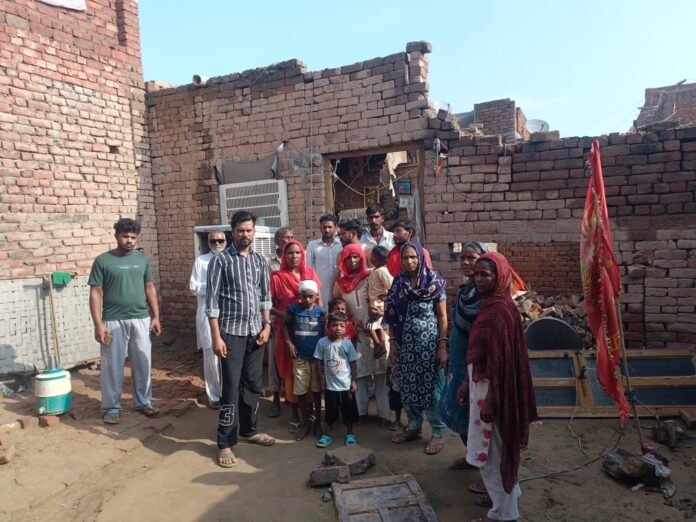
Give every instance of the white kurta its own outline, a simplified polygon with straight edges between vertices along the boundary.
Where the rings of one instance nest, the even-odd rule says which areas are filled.
[[[196,326],[198,349],[212,349],[212,340],[208,318],[205,313],[206,305],[206,287],[208,266],[210,261],[214,256],[211,252],[198,257],[195,262],[192,271],[190,279],[190,290],[197,298]]]
[[[196,260],[193,267],[190,280],[190,290],[197,298],[196,328],[198,349],[203,350],[203,362],[206,391],[209,403],[216,403],[220,401],[221,391],[221,380],[219,359],[212,349],[212,338],[208,318],[205,313],[206,307],[207,275],[209,262],[215,256],[211,253],[199,256]]]
[[[313,240],[309,242],[306,250],[306,265],[310,267],[314,270],[322,284],[320,292],[323,301],[324,307],[328,309],[328,304],[331,298],[331,294],[337,274],[337,258],[342,248],[339,238],[335,237],[333,243],[327,245],[321,238]]]

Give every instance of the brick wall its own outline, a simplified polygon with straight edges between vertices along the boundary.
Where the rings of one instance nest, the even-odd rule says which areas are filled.
[[[318,234],[317,220],[325,208],[323,157],[328,154],[363,150],[367,151],[403,144],[419,144],[432,133],[422,112],[428,108],[427,59],[431,46],[423,41],[408,44],[405,52],[337,68],[311,72],[296,60],[209,80],[205,87],[183,86],[172,89],[157,89],[147,94],[154,185],[155,190],[161,270],[168,275],[162,282],[163,319],[167,331],[190,338],[194,331],[195,302],[187,287],[193,261],[192,226],[219,223],[218,194],[213,168],[219,158],[250,162],[273,154],[282,140],[289,140],[280,158],[280,175],[287,181],[290,221],[298,238],[304,241]]]
[[[0,188],[0,278],[20,278],[62,270],[86,274],[95,255],[113,246],[113,224],[120,216],[139,217],[145,229],[141,242],[156,265],[157,250],[153,195],[151,185],[136,1],[89,0],[85,13],[50,6],[30,0],[1,3],[0,61],[3,71],[0,81],[0,123],[3,134],[0,150],[2,165]]]
[[[645,100],[638,117],[634,122],[634,128],[649,126],[653,124],[661,124],[688,127],[696,125],[696,83],[691,83],[655,88],[649,88],[645,90]]]
[[[425,217],[428,245],[440,260],[435,263],[454,287],[461,279],[457,263],[447,254],[452,242],[474,239],[498,244],[498,249],[508,255],[522,277],[536,290],[548,295],[580,290],[580,282],[577,258],[580,227],[588,179],[583,169],[593,138],[557,138],[557,133],[533,134],[531,142],[503,145],[500,136],[460,138],[449,130],[437,130],[439,139],[449,139],[450,162],[442,175],[425,182]],[[623,270],[624,293],[621,299],[629,347],[692,347],[696,341],[696,197],[696,127],[655,133],[602,136],[600,142],[607,197],[617,258]],[[431,172],[434,158],[426,142],[426,173]]]
[[[478,123],[483,125],[483,132],[488,135],[500,134],[506,137],[510,137],[514,138],[517,127],[515,102],[507,98],[505,99],[496,100],[475,104],[474,107],[474,123]]]
[[[139,218],[143,226],[141,241],[157,272],[157,241],[146,122],[137,9],[137,1],[88,0],[86,12],[71,11],[30,0],[0,1],[0,248],[0,277],[3,297],[0,312],[4,318],[0,327],[0,374],[22,365],[43,367],[45,351],[34,337],[47,335],[50,324],[45,317],[46,293],[37,293],[37,277],[58,270],[87,275],[94,256],[114,246],[113,224],[120,216]],[[85,283],[73,282],[76,294],[59,306],[57,321],[71,332],[77,327],[80,335],[64,332],[75,354],[98,356],[98,345],[93,341],[87,299],[78,291]],[[32,328],[33,337],[15,335],[9,316]],[[22,316],[16,303],[32,303]],[[10,289],[13,299],[4,299]]]

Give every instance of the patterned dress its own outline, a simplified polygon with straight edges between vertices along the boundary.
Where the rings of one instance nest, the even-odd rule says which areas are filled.
[[[403,324],[401,343],[398,352],[398,361],[401,380],[401,386],[402,402],[421,408],[427,408],[433,403],[438,385],[438,371],[436,359],[439,333],[437,318],[434,307],[436,300],[419,301],[413,300],[408,303],[407,317]]]

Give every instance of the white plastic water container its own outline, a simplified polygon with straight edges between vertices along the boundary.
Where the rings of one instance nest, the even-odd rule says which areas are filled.
[[[60,368],[45,370],[35,377],[35,384],[34,388],[38,413],[40,415],[56,415],[64,413],[70,410],[71,406],[71,380],[70,373]]]

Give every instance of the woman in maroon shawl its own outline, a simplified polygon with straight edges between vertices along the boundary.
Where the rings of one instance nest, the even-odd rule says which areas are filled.
[[[291,423],[291,431],[295,431],[299,426],[299,414],[297,397],[293,393],[293,361],[286,344],[283,334],[282,325],[286,318],[286,311],[289,305],[300,302],[299,293],[299,283],[303,280],[314,280],[321,289],[321,282],[311,267],[307,267],[305,261],[305,251],[301,243],[296,240],[290,240],[283,248],[280,270],[271,273],[270,288],[273,306],[274,326],[276,345],[276,361],[278,373],[284,384],[286,397],[292,408],[293,416]],[[319,305],[323,305],[320,294],[317,301]]]
[[[530,423],[538,419],[527,352],[520,315],[511,297],[512,271],[507,259],[499,253],[488,253],[478,258],[474,271],[474,284],[484,301],[470,334],[467,357],[469,380],[470,421],[469,425],[467,462],[479,468],[493,505],[484,520],[516,520],[519,516],[517,500],[521,493],[517,478],[521,450],[527,447]],[[467,400],[463,393],[459,400]]]

